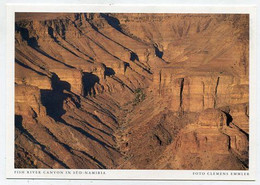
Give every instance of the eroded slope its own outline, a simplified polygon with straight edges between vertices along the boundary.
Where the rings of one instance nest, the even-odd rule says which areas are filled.
[[[248,15],[136,14],[88,14],[84,13],[72,14],[53,14],[17,13],[15,27],[15,122],[16,126],[15,151],[15,167],[20,168],[93,168],[161,169],[248,169],[248,143],[249,131],[248,120],[249,116],[248,107],[248,69],[249,63],[248,48]]]

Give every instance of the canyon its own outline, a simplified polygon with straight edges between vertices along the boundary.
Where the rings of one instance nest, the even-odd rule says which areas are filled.
[[[15,168],[92,169],[150,169],[225,170],[246,170],[249,166],[249,15],[245,14],[156,14],[134,13],[16,13],[15,18],[15,159]]]

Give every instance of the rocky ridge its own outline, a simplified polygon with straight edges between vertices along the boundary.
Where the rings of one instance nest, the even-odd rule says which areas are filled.
[[[248,15],[239,15],[145,14],[94,14],[90,13],[56,14],[16,13],[15,29],[15,167],[20,168],[86,168],[139,169],[232,169],[237,170],[248,169],[249,110],[248,47]]]

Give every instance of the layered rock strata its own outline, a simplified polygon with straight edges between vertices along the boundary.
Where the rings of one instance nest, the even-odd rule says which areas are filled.
[[[249,15],[231,14],[227,15],[209,14],[123,14],[98,13],[16,13],[15,34],[15,168],[49,168],[90,169],[94,168],[111,169],[182,169],[243,170],[249,167],[248,153],[249,149],[249,44]]]

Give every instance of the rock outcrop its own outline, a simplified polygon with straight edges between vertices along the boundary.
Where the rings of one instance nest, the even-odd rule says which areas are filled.
[[[237,169],[242,170],[248,168],[248,160],[244,157],[248,155],[248,139],[246,134],[241,132],[233,123],[228,123],[227,117],[225,113],[219,110],[215,109],[207,109],[199,115],[197,123],[187,125],[179,134],[176,139],[176,143],[174,143],[173,154],[173,159],[171,165],[178,169],[206,169],[210,170],[229,169]]]
[[[27,85],[16,85],[15,88],[15,114],[18,115],[25,117],[32,117],[30,118],[45,116],[46,114],[46,110],[44,106],[42,105],[41,100],[40,89],[36,87]]]
[[[228,74],[212,73],[207,72],[205,73],[201,73],[190,71],[185,74],[172,73],[169,69],[165,70],[162,70],[155,76],[154,81],[154,88],[158,89],[157,94],[160,96],[167,96],[171,99],[172,107],[173,111],[177,111],[181,109],[182,111],[193,112],[198,112],[204,110],[208,108],[216,108],[230,105],[235,104],[240,104],[247,103],[249,99],[248,94],[248,84],[241,83],[238,78]]]
[[[133,14],[89,13],[16,13],[15,34],[15,168],[77,168],[144,169],[208,169],[235,170],[248,169],[249,123],[249,15],[231,14],[227,15],[209,14]]]

